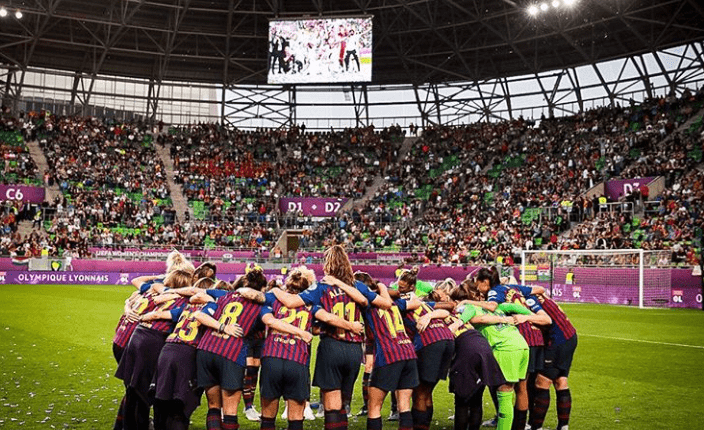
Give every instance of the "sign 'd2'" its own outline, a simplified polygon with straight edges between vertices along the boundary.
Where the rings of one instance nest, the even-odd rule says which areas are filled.
[[[328,217],[335,216],[340,209],[344,206],[348,199],[344,198],[323,198],[301,197],[290,197],[279,199],[279,208],[282,213],[295,212],[297,213],[301,212],[305,216]]]

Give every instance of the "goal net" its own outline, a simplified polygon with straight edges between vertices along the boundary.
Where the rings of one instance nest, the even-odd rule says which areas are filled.
[[[644,307],[667,307],[671,296],[670,251],[619,250],[553,250],[549,251],[522,251],[520,278],[523,284],[539,285],[545,287],[555,300],[569,302],[614,304]]]

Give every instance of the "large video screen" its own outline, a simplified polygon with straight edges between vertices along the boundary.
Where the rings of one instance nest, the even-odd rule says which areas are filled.
[[[323,83],[358,82],[370,82],[372,73],[372,17],[356,17],[354,18],[319,19],[271,20],[269,28],[268,83],[273,84]]]

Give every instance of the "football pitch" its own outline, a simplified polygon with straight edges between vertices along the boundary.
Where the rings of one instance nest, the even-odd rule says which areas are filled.
[[[0,289],[2,300],[0,318],[0,428],[17,429],[110,429],[123,391],[122,382],[113,377],[116,367],[112,352],[112,337],[125,299],[133,290],[128,287],[106,286],[64,286],[2,285]],[[695,310],[639,309],[601,305],[563,305],[564,309],[576,327],[579,335],[579,342],[570,377],[573,405],[570,429],[700,429],[704,405],[704,312]],[[447,382],[436,387],[433,429],[452,429],[453,423],[447,418],[453,414],[453,397],[447,392]],[[192,429],[205,429],[205,408],[202,404],[192,418]],[[354,414],[361,406],[361,367],[352,408]],[[554,392],[545,428],[554,428],[556,423]],[[365,429],[367,419],[351,417],[350,429]],[[241,429],[259,429],[258,423],[249,422],[240,414]],[[485,419],[494,415],[493,406],[485,393]],[[322,418],[305,424],[306,429],[323,428]],[[385,429],[397,428],[397,422],[385,423]],[[318,401],[318,392],[314,388],[312,402]],[[276,428],[285,427],[285,421],[279,420]],[[388,416],[388,400],[383,417]]]

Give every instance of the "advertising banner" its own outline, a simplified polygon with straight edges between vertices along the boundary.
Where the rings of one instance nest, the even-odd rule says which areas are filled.
[[[132,259],[141,258],[165,258],[172,249],[151,249],[129,248],[114,249],[112,248],[100,248],[94,247],[89,249],[93,257],[98,258]],[[239,259],[268,258],[269,251],[264,251],[257,253],[253,250],[178,250],[185,256],[191,258],[222,259],[222,260],[235,259]]]

